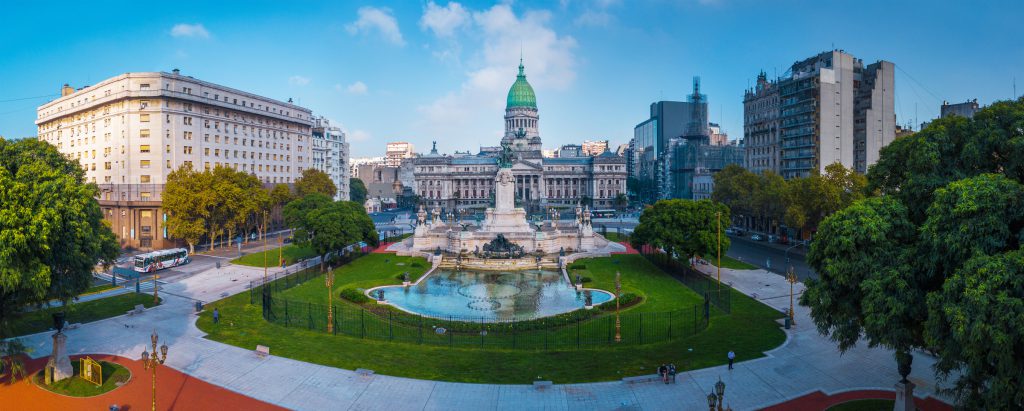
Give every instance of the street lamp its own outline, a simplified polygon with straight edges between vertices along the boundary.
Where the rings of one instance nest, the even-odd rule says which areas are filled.
[[[789,311],[790,321],[791,325],[795,325],[794,300],[794,287],[798,279],[793,266],[790,266],[789,271],[786,277],[791,286],[790,299],[790,306]]]
[[[707,399],[709,408],[709,411],[715,411],[715,410],[717,403],[717,398],[715,394],[712,393],[707,395]]]
[[[616,332],[615,335],[615,343],[621,342],[621,326],[619,313],[620,303],[619,304],[620,299],[621,289],[620,273],[617,270],[615,280],[615,290],[616,309],[615,316],[616,314],[615,323]]]
[[[719,377],[719,380],[714,386],[718,402],[718,411],[723,411],[724,397],[725,384]]]
[[[144,351],[141,355],[141,361],[143,362],[145,370],[152,370],[152,410],[156,411],[156,370],[158,366],[164,363],[167,357],[168,348],[166,344],[162,344],[159,348],[160,352],[159,356],[157,350],[158,336],[155,329],[151,337],[153,353],[152,357],[144,347]]]

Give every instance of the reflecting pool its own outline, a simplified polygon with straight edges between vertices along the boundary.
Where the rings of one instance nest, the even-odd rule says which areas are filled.
[[[388,286],[372,290],[371,295],[376,299],[378,290],[383,290],[385,301],[406,311],[432,317],[491,322],[534,319],[572,311],[585,307],[588,296],[594,306],[612,300],[612,294],[599,290],[576,291],[558,271],[537,270],[501,272],[497,271],[457,271],[439,270],[432,273],[417,284],[408,287],[398,286]]]

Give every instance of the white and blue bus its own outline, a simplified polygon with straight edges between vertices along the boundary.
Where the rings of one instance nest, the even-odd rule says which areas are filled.
[[[137,272],[148,273],[163,269],[177,266],[187,264],[190,260],[187,249],[182,248],[162,250],[138,255],[134,256],[134,265],[133,269]]]

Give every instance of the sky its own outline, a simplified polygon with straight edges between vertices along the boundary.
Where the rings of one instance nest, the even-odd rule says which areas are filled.
[[[414,142],[417,152],[427,152],[434,140],[441,152],[463,151],[498,144],[502,133],[505,100],[522,55],[528,80],[536,90],[544,148],[597,139],[624,145],[632,136],[634,126],[648,118],[650,103],[660,100],[685,100],[695,76],[701,76],[702,92],[709,97],[709,120],[720,123],[731,138],[742,138],[742,95],[762,69],[770,76],[781,75],[794,62],[831,49],[842,49],[869,63],[884,59],[896,64],[896,112],[898,124],[918,124],[937,116],[942,101],[960,102],[976,98],[981,105],[1014,97],[1014,81],[1024,95],[1024,48],[1019,27],[1023,1],[871,1],[642,0],[324,2],[301,1],[193,2],[153,3],[141,8],[138,2],[33,2],[16,0],[5,4],[0,44],[0,135],[11,138],[36,136],[35,108],[57,96],[63,83],[80,88],[126,72],[179,70],[185,75],[284,101],[290,98],[346,130],[352,157],[383,155],[385,141]]]

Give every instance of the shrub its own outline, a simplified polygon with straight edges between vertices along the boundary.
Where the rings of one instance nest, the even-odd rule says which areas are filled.
[[[619,308],[622,309],[638,304],[642,301],[641,297],[633,293],[625,293],[620,295],[619,300]],[[609,301],[601,304],[598,307],[598,308],[605,311],[614,311],[616,307],[616,303],[614,299]]]
[[[371,300],[362,292],[354,288],[345,288],[340,292],[339,296],[343,299],[359,304],[367,303]]]
[[[586,265],[582,263],[574,262],[567,268],[572,269],[584,270],[587,269]]]
[[[413,261],[409,266],[413,268],[422,268],[423,266],[423,264],[418,261]]]

